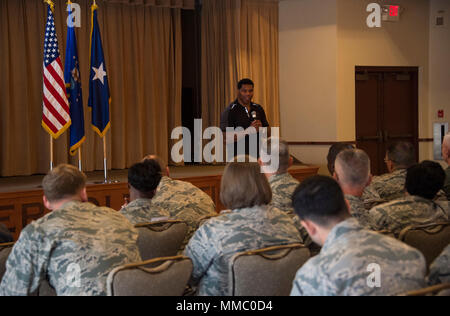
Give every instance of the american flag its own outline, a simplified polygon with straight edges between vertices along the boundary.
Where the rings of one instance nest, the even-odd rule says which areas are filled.
[[[42,126],[54,139],[58,138],[71,124],[69,105],[65,88],[64,77],[56,33],[53,13],[49,4],[45,34],[43,73],[43,109]]]

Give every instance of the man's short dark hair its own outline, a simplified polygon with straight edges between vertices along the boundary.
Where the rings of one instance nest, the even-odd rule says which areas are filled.
[[[344,195],[339,185],[333,178],[325,176],[317,175],[304,180],[296,189],[293,194],[292,199],[295,212],[301,220],[309,220],[323,227],[328,227],[333,221],[342,220],[349,216],[347,205],[345,201]]]
[[[445,172],[439,163],[431,161],[424,161],[421,163],[408,168],[407,173],[406,182],[405,186],[408,193],[411,195],[419,196],[430,200],[434,199],[436,195],[443,187],[445,180],[446,176]]]
[[[237,87],[239,91],[241,89],[243,85],[252,85],[250,86],[254,87],[254,82],[250,79],[247,78],[243,79],[239,81]]]
[[[408,142],[397,142],[390,145],[387,150],[387,158],[394,163],[394,166],[401,168],[408,168],[413,165],[417,163],[416,158],[415,149],[412,143]]]
[[[335,166],[335,161],[338,154],[343,151],[349,149],[354,149],[353,145],[349,143],[334,143],[330,148],[327,156],[327,160],[328,164],[327,164],[330,174],[332,175],[334,174]]]
[[[160,182],[162,177],[161,168],[158,162],[154,160],[148,159],[138,163],[134,164],[128,171],[128,183],[134,188],[140,192],[145,196],[146,195],[150,196],[156,189]]]
[[[153,160],[159,164],[161,169],[161,170],[165,170],[168,165],[167,161],[162,158],[160,158],[162,157],[155,154],[150,154],[146,156],[140,161],[142,162],[146,160]]]

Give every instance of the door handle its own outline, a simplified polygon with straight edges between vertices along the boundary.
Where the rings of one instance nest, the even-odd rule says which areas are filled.
[[[398,138],[413,138],[413,135],[409,134],[403,134],[398,135],[390,135],[389,137],[393,139]]]
[[[384,131],[384,137],[383,135],[384,141],[385,142],[386,142],[390,139],[399,139],[411,138],[415,137],[411,134],[395,134],[389,135],[389,133],[388,131]]]
[[[383,140],[383,135],[382,131],[378,131],[377,134],[377,136],[362,136],[357,138],[358,143],[359,142],[370,141],[378,141],[380,144]]]
[[[364,137],[359,137],[358,136],[357,141],[373,141],[373,140],[377,141],[379,139],[378,136],[362,136]]]

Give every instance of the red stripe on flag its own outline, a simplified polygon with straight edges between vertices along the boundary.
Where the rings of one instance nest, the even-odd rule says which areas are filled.
[[[65,84],[63,78],[57,72],[53,67],[51,64],[47,67],[47,69],[57,84],[65,91]]]
[[[63,80],[64,78],[64,73],[61,59],[59,56],[56,61],[59,66],[62,73],[62,75],[60,76]]]
[[[44,123],[54,134],[58,133],[59,130],[51,123],[45,115],[44,114],[42,119]]]
[[[49,65],[47,68],[53,79],[58,84],[61,89],[61,90],[66,96],[67,99],[65,84],[63,80],[53,67],[52,65]],[[61,104],[62,108],[68,113],[69,113],[69,109],[67,105],[68,104],[67,102],[69,101],[64,100],[63,104]],[[60,95],[56,90],[56,89],[54,90]]]
[[[51,84],[45,76],[44,77],[44,84],[47,89],[50,93],[55,99],[58,103],[65,111],[65,112],[69,113],[69,111],[66,104],[66,101],[62,99],[62,98],[60,95]],[[66,105],[65,107],[62,105]],[[67,107],[67,111],[66,109]]]
[[[43,98],[45,106],[48,110],[58,121],[63,127],[67,122],[54,107],[50,102],[44,95],[44,98]]]

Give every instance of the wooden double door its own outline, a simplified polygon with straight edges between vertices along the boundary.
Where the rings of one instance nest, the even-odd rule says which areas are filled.
[[[366,151],[371,159],[372,174],[379,175],[387,172],[384,160],[387,147],[392,143],[398,141],[409,141],[416,147],[416,158],[418,158],[418,67],[363,67],[355,68],[356,92],[356,133],[357,147]]]

